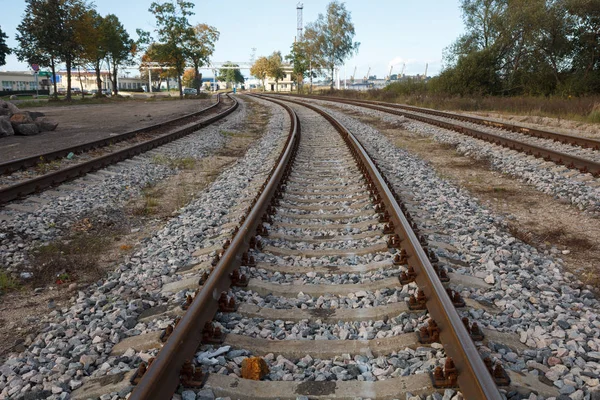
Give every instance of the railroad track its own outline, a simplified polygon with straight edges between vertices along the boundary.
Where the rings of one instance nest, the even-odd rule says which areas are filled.
[[[600,176],[600,140],[598,140],[536,129],[452,113],[429,109],[377,101],[355,100],[324,96],[320,97],[289,95],[296,97],[345,104],[362,107],[415,120],[447,129],[524,153],[553,162],[584,173],[589,173],[597,177]],[[496,132],[478,129],[476,125],[494,128]]]
[[[287,398],[402,398],[408,393],[422,395],[451,388],[458,390],[468,399],[499,399],[510,390],[535,390],[523,383],[526,379],[480,357],[476,344],[489,340],[502,341],[502,333],[480,329],[455,307],[482,307],[452,290],[453,283],[462,284],[457,276],[450,279],[397,193],[390,187],[357,139],[329,114],[308,104],[270,100],[285,108],[292,122],[289,136],[280,157],[232,235],[212,262],[198,264],[182,272],[181,279],[162,288],[165,295],[175,293],[186,302],[147,310],[138,319],[145,321],[171,321],[166,330],[128,338],[112,349],[115,358],[129,347],[137,351],[153,349],[159,353],[127,378],[136,385],[130,399],[169,399],[181,384],[186,389],[210,388],[217,396],[246,399]],[[85,385],[73,393],[73,398],[85,398],[96,389]],[[265,364],[269,369],[266,382],[243,378],[246,373],[265,374]],[[195,255],[209,254],[201,248]]]
[[[199,111],[168,121],[118,135],[47,153],[7,162],[0,164],[0,205],[76,178],[132,157],[190,134],[225,117],[233,112],[238,106],[238,101],[227,94],[227,101],[223,101],[220,94],[216,103]],[[39,166],[54,160],[61,160],[60,165],[54,170],[47,172]],[[74,162],[65,161],[70,152],[79,158]]]

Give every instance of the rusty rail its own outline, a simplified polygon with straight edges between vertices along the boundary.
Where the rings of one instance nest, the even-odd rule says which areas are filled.
[[[256,230],[282,178],[290,160],[297,147],[300,134],[300,125],[297,117],[291,108],[281,103],[276,102],[285,108],[292,121],[288,138],[283,151],[263,187],[255,199],[255,203],[207,280],[170,336],[167,342],[134,390],[130,398],[131,400],[150,399],[170,399],[180,382],[180,371],[185,362],[192,359],[202,340],[205,323],[211,321],[218,307],[218,301],[222,292],[227,291],[231,283],[229,274],[241,265],[243,254],[256,234]]]
[[[25,181],[12,185],[0,189],[0,204],[6,203],[15,199],[35,193],[50,187],[78,177],[132,157],[190,134],[221,119],[230,114],[239,106],[237,100],[233,99],[233,105],[221,113],[214,116],[208,119],[178,130],[169,134],[160,136],[155,138],[97,158]],[[217,106],[213,105],[209,108]]]
[[[563,143],[575,145],[596,150],[600,150],[600,140],[548,131],[495,121],[460,114],[401,104],[390,103],[378,101],[345,99],[331,96],[324,96],[325,99],[331,99],[335,101],[344,100],[360,103],[379,105],[387,107],[408,110],[453,119],[506,130],[531,136],[549,139]]]
[[[180,383],[185,367],[194,356],[203,339],[203,329],[215,314],[222,294],[227,292],[233,280],[231,273],[241,266],[244,252],[249,248],[278,188],[290,166],[290,161],[295,153],[299,141],[300,127],[298,117],[290,107],[280,102],[269,99],[285,108],[291,119],[290,133],[283,151],[258,195],[253,199],[253,206],[247,213],[233,237],[224,248],[222,255],[183,317],[172,331],[165,345],[143,375],[131,396],[131,400],[170,398]],[[428,309],[440,328],[440,335],[449,356],[454,358],[458,375],[458,382],[465,397],[471,399],[501,399],[499,392],[444,288],[390,189],[358,140],[330,115],[311,106],[299,103],[318,112],[332,123],[345,140],[371,182],[376,188],[386,209],[390,212],[395,231],[401,238],[409,260],[416,270],[416,283],[426,292]]]
[[[594,161],[538,146],[529,144],[521,141],[447,122],[419,115],[413,114],[403,109],[399,110],[389,109],[392,108],[401,108],[405,106],[393,107],[395,106],[384,102],[385,107],[362,101],[349,100],[336,98],[291,95],[291,96],[349,104],[371,109],[412,119],[432,125],[447,129],[511,149],[518,151],[562,165],[572,169],[576,169],[584,173],[590,173],[595,176],[600,176],[600,163]],[[579,138],[587,142],[597,142],[600,146],[600,142],[589,139]],[[573,138],[574,136],[566,135],[562,135]],[[528,128],[518,127],[521,129],[530,129]],[[420,108],[418,112],[423,112]]]
[[[35,166],[39,164],[66,157],[70,153],[78,154],[98,148],[105,147],[126,140],[130,139],[138,135],[156,130],[172,124],[176,124],[187,119],[194,118],[214,109],[216,109],[222,102],[220,93],[216,103],[198,111],[170,120],[110,137],[96,140],[50,152],[40,154],[0,163],[0,175],[6,174],[23,169]]]
[[[395,233],[399,235],[403,249],[407,251],[409,264],[416,270],[416,283],[424,292],[427,299],[426,303],[429,313],[440,328],[440,340],[447,354],[453,359],[457,369],[459,386],[466,399],[498,399],[502,398],[494,381],[487,369],[462,321],[444,287],[400,207],[391,190],[385,182],[383,177],[358,139],[338,121],[334,117],[317,107],[300,102],[285,100],[306,107],[318,113],[328,120],[344,138],[351,149],[358,157],[360,162],[367,170],[380,195],[394,225]]]

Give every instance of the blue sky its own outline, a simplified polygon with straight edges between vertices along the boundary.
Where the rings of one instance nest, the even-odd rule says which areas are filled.
[[[400,0],[345,0],[346,8],[351,12],[356,32],[355,40],[361,43],[359,53],[346,62],[346,73],[349,78],[356,65],[358,77],[365,76],[370,65],[372,74],[382,77],[388,74],[390,66],[394,64],[394,72],[398,72],[406,62],[405,74],[424,73],[425,63],[429,64],[428,75],[435,75],[440,71],[442,64],[442,51],[462,33],[463,29],[458,0],[422,0],[418,1]],[[260,0],[256,2],[226,1],[194,1],[196,14],[189,19],[193,23],[207,23],[216,27],[222,33],[213,57],[213,61],[249,61],[253,48],[256,48],[256,56],[267,55],[277,50],[287,54],[296,34],[296,0]],[[131,35],[136,39],[135,28],[150,30],[154,30],[154,16],[147,11],[153,0],[95,0],[96,8],[101,15],[112,13],[117,15]],[[16,29],[23,15],[25,8],[25,0],[0,0],[0,27],[9,37],[8,46],[15,46]],[[324,13],[329,0],[304,0],[304,24],[316,20],[319,13]],[[7,60],[7,65],[0,67],[4,70],[25,70],[27,65],[18,61],[12,54]]]

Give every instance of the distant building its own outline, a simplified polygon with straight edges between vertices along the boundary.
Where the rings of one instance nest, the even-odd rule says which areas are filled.
[[[71,87],[83,88],[83,90],[91,90],[98,89],[96,78],[96,72],[93,70],[73,70],[71,73]],[[117,81],[119,90],[128,91],[136,91],[141,90],[147,85],[147,81],[142,80],[140,77],[134,77],[118,76]],[[100,72],[101,81],[101,86],[103,90],[108,90],[112,91],[113,87],[109,71],[104,70]],[[66,70],[61,70],[56,74],[60,77],[57,81],[57,88],[67,88],[67,74]]]
[[[40,89],[47,89],[50,84],[50,80],[41,76],[38,77],[38,86],[36,89],[35,76],[33,71],[0,71],[0,83],[1,85],[0,90],[5,91],[24,91]]]
[[[293,66],[290,64],[284,64],[282,67],[285,75],[283,79],[279,80],[278,85],[272,77],[267,77],[265,80],[265,91],[273,91],[290,92],[294,90],[295,84],[292,76],[293,72]]]

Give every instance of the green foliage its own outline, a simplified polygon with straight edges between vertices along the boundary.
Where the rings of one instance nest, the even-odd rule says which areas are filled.
[[[446,69],[432,84],[431,90],[462,95],[485,94],[518,95],[580,95],[600,92],[600,2],[585,0],[460,0],[466,32],[446,49],[445,60]]]
[[[312,43],[316,51],[317,64],[326,68],[331,72],[331,88],[333,88],[333,78],[335,67],[342,65],[347,58],[358,52],[360,42],[352,42],[355,35],[354,25],[351,20],[351,13],[347,11],[344,4],[334,0],[328,4],[326,15],[319,14],[318,19],[307,28],[308,37]]]
[[[294,43],[291,47],[290,55],[289,53],[286,58],[293,66],[293,74],[297,83],[297,89],[300,93],[300,86],[303,81],[304,77],[308,76],[311,72],[310,73],[309,46],[310,46],[308,42],[303,40]]]
[[[112,86],[115,94],[119,93],[118,92],[117,78],[119,66],[130,64],[136,52],[136,43],[132,40],[117,16],[113,14],[108,14],[103,20],[101,27],[103,37],[101,42],[105,51],[105,56],[108,63],[112,68],[112,78],[113,82]]]
[[[191,11],[194,7],[194,3],[182,0],[172,0],[161,3],[153,2],[148,10],[155,15],[157,27],[156,31],[158,35],[160,53],[162,59],[172,68],[176,71],[178,82],[180,97],[183,97],[181,78],[185,70],[187,57],[186,48],[186,44],[194,40],[195,34],[194,30],[188,21],[188,17],[195,14]]]
[[[229,86],[229,83],[244,83],[245,79],[241,73],[240,69],[236,68],[225,68],[219,70],[219,74],[217,79],[227,82],[227,86]],[[239,65],[229,62],[223,63],[223,67],[238,67]]]
[[[199,71],[199,68],[208,63],[210,58],[214,52],[215,48],[215,42],[219,39],[220,33],[216,28],[205,24],[199,24],[193,27],[194,34],[188,37],[188,41],[184,43],[185,49],[185,53],[191,65],[193,66],[195,75],[193,80],[192,85],[185,85],[195,87],[200,92],[202,82],[201,79],[202,75]]]
[[[11,50],[7,45],[5,41],[8,37],[2,30],[0,26],[0,66],[5,65],[6,63],[6,56],[10,54],[11,54]]]
[[[0,294],[13,290],[18,289],[20,285],[19,286],[19,282],[8,273],[4,271],[0,271]]]
[[[267,75],[275,80],[276,84],[276,91],[278,91],[278,82],[286,76],[283,69],[281,53],[276,51],[272,53],[272,55],[267,58],[268,64]]]

